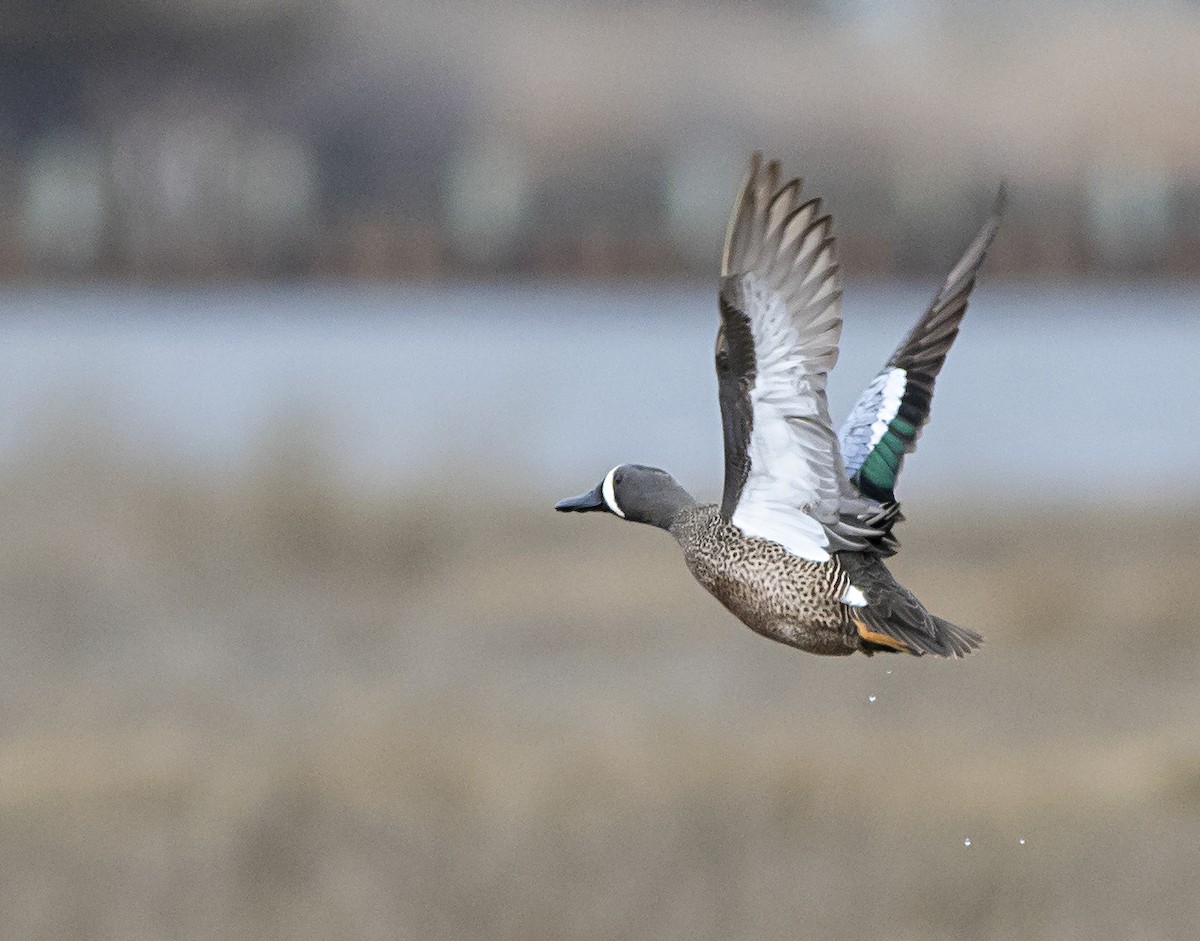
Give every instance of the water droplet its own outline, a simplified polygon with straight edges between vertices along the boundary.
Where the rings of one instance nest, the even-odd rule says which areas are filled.
[[[1019,845],[1023,846],[1026,844],[1026,840],[1024,838],[1020,838],[1018,841]]]
[[[972,844],[972,840],[968,837],[963,840],[964,847],[970,847]]]
[[[873,703],[876,701],[877,697],[876,695],[872,694],[868,696],[868,701],[869,703]]]

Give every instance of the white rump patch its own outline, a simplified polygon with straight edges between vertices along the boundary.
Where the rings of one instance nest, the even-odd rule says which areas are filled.
[[[865,607],[868,603],[863,592],[855,586],[851,585],[846,588],[839,600],[842,604],[857,607]]]
[[[610,511],[621,518],[625,518],[625,514],[618,505],[615,495],[614,478],[615,472],[621,465],[617,465],[608,472],[604,479],[602,487],[602,495],[605,502]]]

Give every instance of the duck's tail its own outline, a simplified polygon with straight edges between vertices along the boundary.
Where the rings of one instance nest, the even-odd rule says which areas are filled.
[[[837,554],[839,561],[850,577],[851,583],[861,590],[867,601],[866,605],[852,608],[852,619],[860,639],[860,649],[869,655],[878,652],[906,652],[918,656],[926,654],[958,658],[981,646],[984,638],[976,632],[956,625],[927,611],[918,599],[896,581],[878,556],[860,553],[845,552]]]
[[[881,622],[877,619],[871,619],[875,626],[860,617],[855,619],[861,642],[861,650],[869,656],[877,652],[906,652],[920,657],[927,653],[939,656],[957,658],[964,656],[982,645],[983,637],[978,633],[926,612],[926,622],[917,628],[907,623]]]

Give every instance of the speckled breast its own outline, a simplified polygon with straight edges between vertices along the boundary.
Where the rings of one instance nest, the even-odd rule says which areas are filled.
[[[850,613],[839,600],[849,580],[835,561],[820,563],[796,557],[774,542],[747,536],[720,516],[717,506],[706,503],[684,509],[671,531],[684,550],[686,564],[698,582],[751,629],[767,637],[815,654],[848,655],[858,648],[857,635],[847,627]]]

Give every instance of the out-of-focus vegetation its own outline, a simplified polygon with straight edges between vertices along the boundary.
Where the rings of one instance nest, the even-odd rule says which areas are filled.
[[[1200,920],[1200,749],[1195,661],[1200,651],[1200,515],[1194,507],[1086,513],[911,505],[896,570],[936,611],[987,633],[987,647],[966,661],[812,658],[753,636],[694,585],[664,534],[606,519],[556,517],[545,494],[509,500],[482,480],[364,491],[337,480],[317,443],[284,431],[242,473],[204,476],[141,457],[99,432],[69,445],[58,435],[0,472],[0,705],[0,922],[17,938],[422,938],[1001,939],[1186,938]]]

